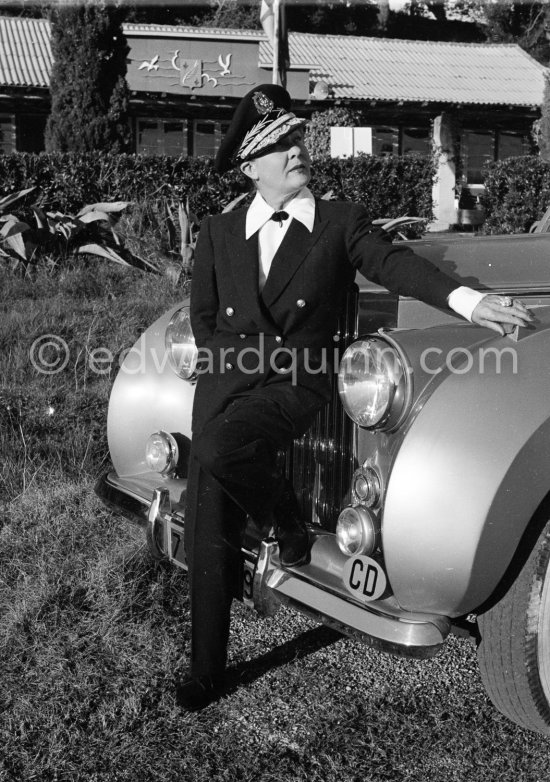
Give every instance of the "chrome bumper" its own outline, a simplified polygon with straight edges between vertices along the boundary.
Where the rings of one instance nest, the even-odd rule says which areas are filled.
[[[278,558],[278,546],[273,539],[258,541],[257,549],[247,545],[243,549],[245,572],[243,601],[264,615],[273,614],[281,602],[345,634],[356,637],[369,645],[401,656],[430,657],[437,653],[451,629],[450,619],[441,615],[404,612],[392,596],[367,603],[358,603],[346,589],[341,575],[347,558],[340,552],[333,534],[312,529],[311,563],[296,569],[282,567]],[[180,567],[187,567],[183,555],[184,505],[185,481],[162,482],[157,473],[131,478],[121,478],[112,472],[100,477],[95,488],[96,493],[107,505],[146,529],[150,545],[171,554],[167,557]]]

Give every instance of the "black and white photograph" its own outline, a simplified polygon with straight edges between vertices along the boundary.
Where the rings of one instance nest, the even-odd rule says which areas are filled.
[[[0,0],[0,782],[550,782],[550,3],[504,0]]]

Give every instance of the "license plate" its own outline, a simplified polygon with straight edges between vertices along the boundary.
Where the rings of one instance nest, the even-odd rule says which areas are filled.
[[[170,553],[170,560],[176,565],[185,569],[187,569],[187,565],[184,548],[184,526],[171,519],[167,521],[168,541],[168,549]]]
[[[184,526],[171,519],[166,521],[168,542],[168,549],[170,553],[170,561],[181,568],[188,569],[184,547]],[[256,568],[256,559],[249,556],[245,553],[244,557],[243,578],[243,601],[249,608],[254,608],[254,600],[253,587]]]
[[[250,608],[254,608],[254,603],[253,586],[256,567],[256,561],[244,554],[243,571],[243,602]]]

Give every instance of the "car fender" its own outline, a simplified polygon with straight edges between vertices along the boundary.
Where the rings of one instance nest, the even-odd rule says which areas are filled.
[[[479,348],[472,352],[472,368],[464,372],[449,372],[424,401],[395,456],[387,484],[382,523],[383,549],[388,576],[396,597],[403,609],[457,616],[473,611],[491,595],[512,559],[520,538],[539,504],[550,488],[550,405],[549,401],[550,367],[547,359],[550,349],[550,323],[546,322],[514,343],[507,337],[494,339],[495,350],[513,347],[518,361],[502,361],[499,369],[480,371]],[[549,321],[550,310],[546,310],[544,320]]]
[[[173,314],[187,304],[184,300],[166,312],[145,331],[133,347],[128,351],[115,380],[110,397],[107,424],[107,432],[111,459],[118,475],[122,477],[141,474],[149,471],[145,459],[145,447],[148,437],[153,433],[160,430],[179,434],[191,443],[191,416],[196,383],[181,379],[170,366],[165,345],[165,331]]]

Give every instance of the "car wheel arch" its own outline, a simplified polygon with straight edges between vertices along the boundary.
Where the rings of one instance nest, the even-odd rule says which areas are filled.
[[[511,382],[496,395],[494,383],[482,388],[472,380],[467,383],[450,376],[426,402],[416,417],[394,458],[387,483],[382,527],[384,552],[390,582],[401,605],[408,610],[426,610],[456,616],[470,612],[488,597],[498,583],[513,557],[521,536],[550,487],[546,466],[550,461],[550,420],[540,386],[529,399]],[[522,404],[515,421],[510,411],[518,411],[518,399]]]

